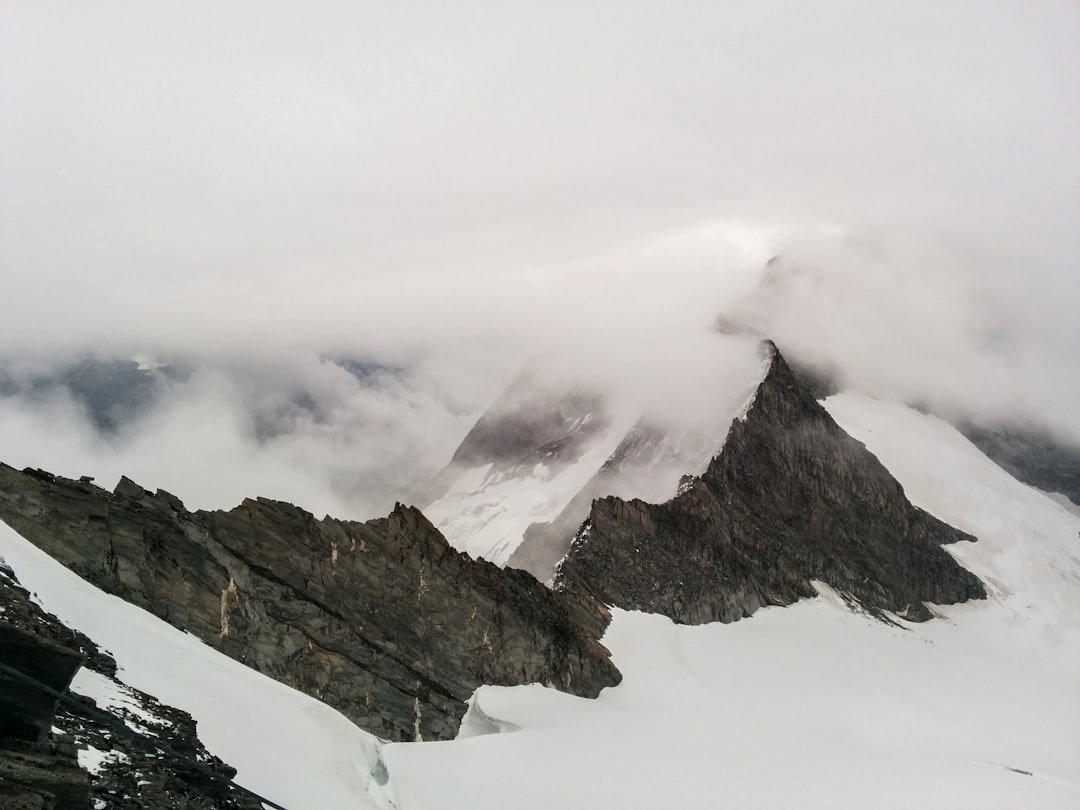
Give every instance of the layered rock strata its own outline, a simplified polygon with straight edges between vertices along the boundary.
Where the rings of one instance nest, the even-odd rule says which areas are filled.
[[[390,516],[365,523],[322,519],[289,504],[263,499],[248,500],[229,512],[188,511],[178,499],[162,490],[152,494],[126,478],[110,493],[90,483],[0,465],[0,519],[91,583],[145,609],[249,666],[326,702],[369,731],[389,740],[452,739],[471,693],[481,684],[543,683],[581,696],[593,696],[621,679],[599,637],[610,618],[602,606],[573,604],[573,594],[553,594],[525,572],[501,569],[453,550],[417,509],[398,505]],[[585,631],[572,617],[584,615],[598,632]]]
[[[764,605],[785,605],[816,594],[813,581],[824,582],[866,610],[882,616],[887,611],[916,622],[932,616],[926,603],[951,603],[986,596],[982,583],[941,548],[942,544],[976,540],[910,504],[898,482],[864,446],[841,429],[801,383],[772,344],[773,360],[746,416],[733,423],[722,450],[700,478],[688,480],[674,499],[660,505],[608,497],[596,501],[555,577],[556,589],[577,595],[590,594],[607,606],[661,613],[681,623],[729,622],[748,616]]]

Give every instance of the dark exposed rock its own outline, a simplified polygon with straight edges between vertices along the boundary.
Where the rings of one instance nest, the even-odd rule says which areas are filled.
[[[0,808],[42,808],[46,810],[85,810],[89,805],[90,788],[88,774],[79,767],[72,752],[52,742],[30,743],[13,738],[0,738]]]
[[[940,544],[975,540],[910,504],[901,486],[863,445],[845,433],[799,381],[773,346],[773,362],[745,419],[735,420],[722,450],[699,479],[681,487],[681,494],[661,505],[609,497],[597,501],[555,577],[556,588],[579,595],[590,593],[606,605],[662,613],[683,624],[738,620],[765,605],[785,605],[816,593],[811,581],[821,580],[876,615],[888,610],[917,622],[931,617],[925,602],[948,603],[986,596],[981,582],[940,548]]]
[[[568,605],[571,596],[554,594],[524,572],[501,569],[455,551],[417,509],[398,505],[389,517],[362,523],[316,518],[292,505],[263,499],[249,500],[229,512],[188,512],[173,495],[150,493],[124,478],[112,494],[89,483],[0,466],[0,518],[86,580],[149,611],[253,668],[327,702],[367,730],[393,740],[454,737],[467,700],[478,685],[541,682],[579,695],[592,696],[620,679],[603,646],[574,622],[570,614],[591,615],[591,626],[603,628],[608,620],[606,610]]]
[[[56,745],[51,738],[59,700],[5,670],[0,673],[0,806],[83,810],[89,803],[89,776],[79,768],[73,752]],[[71,637],[64,639],[63,628],[55,628],[37,617],[32,621],[21,620],[34,607],[9,574],[0,577],[0,662],[60,693],[66,690],[85,659]],[[25,601],[26,606],[12,603]]]
[[[820,359],[805,355],[796,347],[781,346],[789,368],[815,400],[823,400],[844,390],[841,373],[834,365]],[[776,345],[757,329],[725,314],[720,314],[713,323],[713,329],[721,334],[732,335],[753,336],[772,345]],[[774,266],[778,257],[773,257],[766,266],[770,267]]]
[[[0,673],[0,807],[52,810],[83,810],[92,805],[100,810],[139,807],[148,810],[215,808],[222,810],[256,810],[262,803],[232,787],[227,781],[236,771],[208,753],[197,738],[195,721],[189,716],[115,680],[116,662],[83,634],[73,631],[33,602],[12,574],[0,576],[0,662],[73,699],[71,706],[10,673]],[[111,688],[125,695],[125,703],[138,709],[137,716],[127,709],[108,718],[86,714],[84,707],[97,710],[93,700],[73,692],[69,683],[81,664],[111,682]],[[92,748],[101,754],[102,763],[88,772],[78,766],[77,751]]]
[[[64,646],[43,635],[22,629],[5,620],[0,622],[0,647],[3,664],[24,673],[59,693],[67,689],[72,678],[81,666],[83,659],[78,651]],[[12,737],[38,742],[47,737],[56,709],[57,699],[5,672],[0,671],[0,737]]]

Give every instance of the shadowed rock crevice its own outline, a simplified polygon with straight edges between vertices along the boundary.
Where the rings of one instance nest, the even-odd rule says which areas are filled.
[[[750,615],[763,605],[785,605],[816,594],[812,581],[821,580],[874,614],[891,611],[915,622],[932,617],[926,603],[948,603],[986,597],[982,583],[939,546],[974,539],[910,504],[898,482],[862,444],[844,432],[799,381],[772,344],[773,361],[745,418],[734,421],[722,450],[701,477],[688,482],[674,499],[660,505],[609,498],[597,500],[555,578],[556,589],[581,596],[590,593],[603,604],[664,614],[681,623],[730,622]]]
[[[253,668],[330,704],[365,729],[392,740],[453,738],[469,697],[478,685],[540,682],[581,696],[593,696],[621,679],[599,639],[610,618],[603,607],[573,605],[571,594],[554,594],[524,572],[502,569],[453,550],[417,509],[400,505],[387,517],[362,523],[318,518],[299,508],[267,499],[247,500],[231,511],[190,512],[168,492],[151,493],[124,478],[112,494],[88,483],[0,465],[0,517],[31,541],[91,583],[149,611]],[[588,616],[592,634],[574,621],[573,616]]]

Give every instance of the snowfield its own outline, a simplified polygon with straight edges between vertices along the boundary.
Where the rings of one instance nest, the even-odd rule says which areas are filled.
[[[988,601],[937,608],[942,617],[924,624],[892,627],[850,612],[825,588],[821,598],[785,608],[768,608],[735,625],[677,626],[662,617],[618,611],[605,639],[626,679],[591,702],[536,687],[480,688],[473,702],[484,714],[466,722],[461,739],[448,743],[388,746],[385,755],[399,802],[407,810],[573,808],[853,808],[1077,809],[1080,800],[1080,520],[1040,492],[1020,484],[983,456],[948,424],[909,409],[859,396],[843,395],[825,403],[836,420],[879,457],[904,486],[913,502],[981,539],[950,549],[986,582],[992,595]]]
[[[785,608],[768,608],[735,625],[677,626],[663,617],[617,611],[605,639],[626,679],[591,701],[537,686],[479,688],[458,741],[383,745],[322,705],[247,669],[142,612],[83,583],[1,525],[0,552],[46,607],[117,655],[123,680],[193,713],[206,746],[239,769],[238,781],[290,808],[398,807],[402,810],[525,810],[529,808],[762,808],[858,808],[1077,809],[1080,805],[1080,517],[1001,471],[946,423],[903,407],[846,394],[825,403],[840,425],[866,444],[900,480],[913,502],[980,539],[949,549],[988,584],[989,600],[935,609],[942,617],[924,624],[889,626],[849,611],[823,586],[820,597]],[[388,785],[372,778],[381,756],[389,771]]]

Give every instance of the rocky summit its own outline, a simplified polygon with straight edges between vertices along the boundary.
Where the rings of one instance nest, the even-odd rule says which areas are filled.
[[[795,375],[771,342],[772,363],[745,417],[734,421],[722,450],[700,478],[686,478],[677,496],[661,505],[609,497],[597,500],[554,578],[557,591],[590,595],[604,605],[664,614],[681,623],[730,622],[750,615],[763,605],[785,605],[816,594],[815,580],[829,585],[855,606],[882,617],[889,612],[914,622],[933,616],[926,603],[950,603],[985,597],[984,585],[940,546],[975,539],[910,504],[899,484],[867,448],[842,430]]]
[[[540,682],[577,695],[594,696],[621,677],[598,639],[610,617],[602,605],[574,604],[575,595],[553,593],[523,571],[505,570],[455,551],[417,509],[398,505],[388,517],[365,522],[319,519],[293,505],[265,499],[247,500],[231,511],[188,511],[178,498],[160,490],[153,494],[124,477],[112,493],[82,481],[0,465],[0,519],[86,580],[150,612],[255,669],[328,703],[365,729],[390,740],[447,739],[455,735],[468,698],[479,685]],[[587,617],[589,630],[572,617]]]

